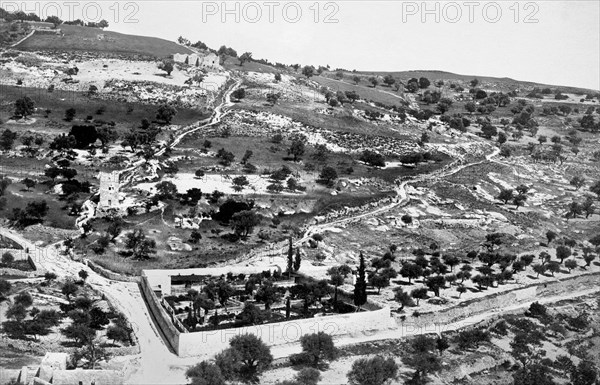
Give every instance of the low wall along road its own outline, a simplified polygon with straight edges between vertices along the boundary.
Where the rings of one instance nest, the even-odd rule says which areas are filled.
[[[159,279],[153,271],[144,271],[140,285],[147,304],[168,343],[177,354],[183,357],[218,353],[228,347],[230,339],[237,335],[244,334],[253,334],[259,337],[269,346],[283,345],[299,341],[303,335],[322,332],[336,336],[368,331],[375,331],[393,328],[397,326],[393,318],[389,307],[355,313],[332,315],[260,325],[209,331],[191,332],[182,332],[175,327],[171,317],[161,304],[154,291],[155,289],[156,283],[170,281],[170,276],[166,276]],[[144,274],[154,275],[151,279]],[[171,291],[169,286],[166,291]]]
[[[158,325],[174,351],[181,357],[215,354],[228,347],[230,339],[236,335],[250,333],[258,336],[269,346],[285,345],[299,341],[301,336],[322,331],[334,336],[355,335],[366,332],[380,332],[381,336],[387,338],[400,338],[406,335],[411,335],[434,332],[438,333],[455,327],[461,320],[480,315],[509,312],[513,309],[520,311],[531,302],[571,295],[586,292],[598,287],[600,280],[600,273],[590,273],[545,283],[535,284],[509,291],[471,300],[445,309],[441,307],[439,311],[420,314],[418,317],[409,316],[402,320],[398,316],[392,317],[389,307],[382,308],[366,305],[372,311],[318,317],[254,326],[198,332],[180,332],[174,325],[170,316],[161,305],[152,288],[151,281],[156,286],[157,276],[150,280],[143,275],[141,283],[142,291]],[[339,293],[344,296],[350,293]]]

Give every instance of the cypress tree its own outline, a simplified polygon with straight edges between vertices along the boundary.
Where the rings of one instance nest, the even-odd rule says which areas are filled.
[[[293,268],[293,254],[292,237],[290,237],[289,240],[289,244],[287,258],[287,265],[288,279],[292,278],[291,277],[291,273]]]
[[[300,267],[301,263],[301,259],[300,250],[299,248],[296,248],[296,253],[294,263],[294,267],[293,265],[294,271],[298,271]]]
[[[360,260],[358,272],[358,277],[355,284],[354,293],[354,304],[359,308],[366,303],[367,299],[367,286],[365,272],[365,263],[363,255],[361,251],[360,256]]]

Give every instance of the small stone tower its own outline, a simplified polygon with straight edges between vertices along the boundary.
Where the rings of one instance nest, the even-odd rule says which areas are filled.
[[[119,179],[120,173],[117,171],[115,171],[110,173],[106,172],[101,172],[99,176],[100,182],[99,192],[100,196],[98,207],[98,211],[106,211],[112,208],[117,208],[119,205],[119,191],[120,183]]]

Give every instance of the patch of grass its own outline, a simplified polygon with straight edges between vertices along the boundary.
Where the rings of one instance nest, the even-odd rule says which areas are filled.
[[[351,104],[346,108],[336,110],[336,115],[332,116],[315,113],[313,109],[314,105],[290,103],[280,103],[272,107],[267,107],[249,100],[248,104],[240,103],[233,108],[248,109],[286,116],[307,126],[317,127],[339,132],[346,132],[370,136],[382,136],[415,141],[414,138],[410,136],[411,130],[405,127],[400,133],[397,125],[379,125],[358,119],[351,115]],[[321,107],[325,108],[324,103]]]
[[[34,270],[27,260],[16,260],[9,264],[4,264],[0,263],[0,267],[14,269],[22,271],[32,271]]]
[[[490,182],[492,182],[488,177],[488,173],[494,173],[503,174],[512,172],[509,167],[495,163],[489,162],[486,162],[466,167],[452,175],[445,178],[448,182],[465,185],[471,185],[479,183],[483,180]]]
[[[116,121],[117,130],[123,132],[130,130],[133,125],[139,125],[143,118],[151,120],[155,118],[158,106],[140,103],[125,103],[114,100],[106,100],[91,98],[86,93],[67,91],[58,89],[51,93],[44,89],[34,88],[26,88],[14,86],[2,86],[2,92],[0,92],[0,119],[6,122],[14,113],[14,102],[21,97],[27,96],[33,99],[37,112],[30,117],[38,120],[34,125],[19,125],[3,124],[8,128],[15,130],[34,130],[39,129],[45,133],[52,132],[58,133],[67,132],[73,124],[87,124],[83,121],[89,114],[106,122]],[[178,113],[173,119],[172,124],[186,125],[207,118],[199,110],[178,108]],[[73,122],[64,122],[65,111],[70,108],[75,108],[77,114]],[[101,107],[105,108],[104,114],[98,116],[95,112]],[[49,117],[45,119],[45,110],[51,110]]]
[[[322,76],[317,76],[310,78],[323,86],[326,86],[335,91],[354,91],[359,95],[361,99],[382,103],[388,105],[402,106],[407,104],[406,98],[401,93],[395,92],[393,88],[380,86],[373,88],[364,81],[356,85],[348,79],[347,81],[341,81]]]
[[[44,200],[48,203],[49,210],[47,215],[44,219],[44,224],[61,229],[74,229],[76,216],[69,216],[67,211],[62,209],[68,202],[61,201],[55,196],[45,194],[46,189],[46,185],[38,185],[30,191],[20,191],[24,187],[19,183],[13,183],[8,189],[5,194],[7,198],[7,204],[4,210],[0,211],[0,216],[6,218],[10,216],[14,208],[19,208],[23,209],[30,202],[40,200]],[[77,201],[80,206],[87,197],[82,193]]]
[[[251,61],[252,62],[245,62],[243,66],[240,66],[238,58],[232,57],[227,57],[222,65],[226,70],[247,71],[263,73],[284,73],[288,72],[284,69],[280,69],[264,64]],[[241,54],[241,52],[237,54]]]
[[[342,193],[336,195],[326,194],[322,194],[318,200],[313,211],[316,214],[326,211],[339,209],[343,207],[355,207],[390,196],[394,196],[396,192],[377,192],[377,193],[357,195],[359,194]]]
[[[535,87],[544,88],[549,87],[553,89],[557,88],[567,93],[584,94],[590,91],[597,92],[597,91],[573,87],[568,87],[552,85],[516,80],[507,77],[501,78],[487,76],[467,75],[435,70],[413,70],[409,71],[380,72],[358,71],[355,73],[345,72],[345,78],[350,79],[355,74],[367,77],[362,81],[366,83],[368,77],[376,75],[383,76],[390,74],[394,77],[405,82],[410,79],[424,77],[432,81],[443,79],[446,84],[453,83],[462,84],[467,88],[470,81],[476,77],[479,81],[478,88],[491,88],[505,92],[517,89],[522,89],[530,90]],[[334,76],[336,72],[326,73],[327,76]],[[433,84],[429,89],[434,89]]]
[[[57,51],[70,52],[74,51],[97,52],[126,55],[140,55],[159,58],[172,55],[176,53],[190,54],[192,51],[174,42],[158,38],[123,34],[94,28],[66,25],[60,25],[63,36],[48,34],[35,34],[16,47],[21,50],[42,51]],[[103,38],[98,37],[103,34]]]
[[[14,249],[21,250],[22,246],[19,244],[13,241],[12,239],[4,237],[5,236],[0,235],[0,249]]]
[[[121,241],[115,245],[111,244],[104,254],[98,255],[93,252],[88,245],[93,244],[99,235],[92,235],[83,240],[79,238],[77,248],[86,254],[86,257],[103,267],[116,272],[129,275],[138,275],[143,269],[170,268],[190,268],[204,266],[219,262],[223,263],[246,253],[252,248],[261,244],[256,236],[260,229],[255,229],[254,233],[244,242],[231,242],[223,239],[219,236],[231,232],[231,228],[222,226],[214,221],[203,221],[199,229],[203,238],[198,244],[192,245],[193,251],[171,251],[167,244],[170,237],[176,237],[185,242],[190,238],[191,230],[175,228],[173,220],[175,211],[181,211],[187,208],[171,202],[162,216],[159,211],[136,216],[125,217],[126,222],[121,237],[135,229],[142,228],[147,237],[155,240],[157,244],[157,252],[150,260],[141,261],[122,256],[120,252],[125,250]],[[93,223],[94,231],[98,234],[104,233],[109,224],[106,220],[96,219]],[[217,236],[212,233],[213,228],[221,230],[221,234]],[[265,220],[262,227],[268,227],[269,220]]]

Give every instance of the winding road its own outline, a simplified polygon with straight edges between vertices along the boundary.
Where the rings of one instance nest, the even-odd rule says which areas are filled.
[[[185,127],[179,131],[183,131],[175,137],[172,141],[164,146],[154,153],[155,157],[163,155],[167,149],[171,149],[178,145],[186,136],[202,129],[218,124],[221,120],[228,112],[224,109],[233,105],[230,99],[231,94],[241,85],[242,81],[241,79],[237,79],[224,94],[222,99],[222,103],[217,106],[209,118]],[[133,165],[119,172],[123,174],[134,171],[142,166],[147,162],[143,158],[131,164]]]
[[[182,358],[174,354],[165,343],[151,316],[142,296],[137,283],[116,281],[105,278],[89,268],[83,263],[75,261],[60,251],[60,243],[41,248],[14,231],[0,227],[0,234],[15,241],[30,251],[32,257],[41,269],[55,273],[60,277],[77,277],[78,272],[83,269],[88,272],[87,284],[105,295],[110,302],[127,317],[134,329],[141,353],[134,357],[129,366],[131,373],[126,376],[126,384],[186,384],[185,369],[205,357]],[[403,181],[396,188],[398,199],[388,205],[363,213],[326,223],[309,226],[300,242],[327,227],[346,224],[369,216],[376,215],[407,204],[410,199],[406,190],[407,185],[423,179],[435,177],[440,178],[454,174],[465,168],[482,162],[489,161],[499,153],[500,149],[496,148],[480,162],[462,164],[435,174],[430,174]],[[214,111],[208,121],[187,127],[168,144],[155,153],[160,156],[169,148],[176,146],[186,136],[202,129],[219,123],[228,112],[226,108],[231,106],[230,95],[241,84],[241,80],[237,80],[223,95],[223,101]],[[366,341],[393,338],[400,338],[420,331],[416,330],[409,332],[401,328],[349,336],[341,336],[335,340],[338,345],[343,345]],[[271,348],[275,358],[287,356],[300,350],[298,344],[278,346]],[[145,163],[141,160],[122,172],[133,172]],[[466,325],[465,321],[452,327],[457,328]],[[496,312],[486,315],[481,315],[477,318],[493,316]]]
[[[156,151],[153,156],[159,156],[165,153],[166,149],[173,148],[177,145],[188,135],[205,128],[218,124],[221,120],[228,112],[224,109],[233,105],[230,99],[231,94],[241,85],[242,79],[237,79],[234,84],[230,86],[228,90],[224,93],[221,104],[216,107],[210,117],[206,119],[183,128],[181,133],[176,136],[172,141]],[[147,162],[143,159],[140,159],[127,168],[119,171],[119,175],[122,185],[126,185],[132,181],[135,171],[142,167]],[[89,199],[83,203],[82,215],[76,219],[76,226],[80,229],[88,221],[94,218],[95,214],[95,206]]]
[[[138,341],[141,353],[136,356],[130,364],[131,374],[126,381],[129,384],[185,384],[185,369],[191,365],[198,362],[199,358],[181,358],[174,354],[165,343],[151,316],[143,298],[137,283],[110,280],[100,275],[82,263],[73,260],[68,256],[62,254],[60,248],[62,242],[44,247],[39,247],[16,232],[6,228],[0,227],[0,234],[20,244],[24,250],[29,250],[29,254],[42,271],[54,272],[59,277],[69,277],[76,278],[82,269],[88,272],[86,283],[99,292],[103,293],[112,304],[127,317],[133,328]],[[222,103],[216,107],[209,119],[186,128],[168,144],[154,154],[158,156],[164,153],[166,149],[176,146],[185,136],[202,129],[219,123],[227,113],[226,108],[231,106],[230,95],[242,83],[239,79],[224,93]],[[145,163],[142,159],[121,173],[134,171]],[[94,211],[90,211],[90,219]]]
[[[493,151],[485,156],[485,159],[476,162],[460,164],[456,167],[445,170],[419,176],[406,180],[400,182],[395,190],[398,196],[397,200],[388,205],[374,209],[374,210],[324,223],[317,224],[309,226],[302,237],[294,243],[298,245],[307,240],[314,234],[320,232],[329,227],[345,225],[352,222],[389,211],[397,207],[401,207],[409,203],[410,199],[406,190],[406,186],[411,183],[414,183],[434,178],[442,178],[450,176],[457,173],[465,168],[484,163],[490,161],[495,162],[494,158],[500,153],[500,149],[495,146]]]

